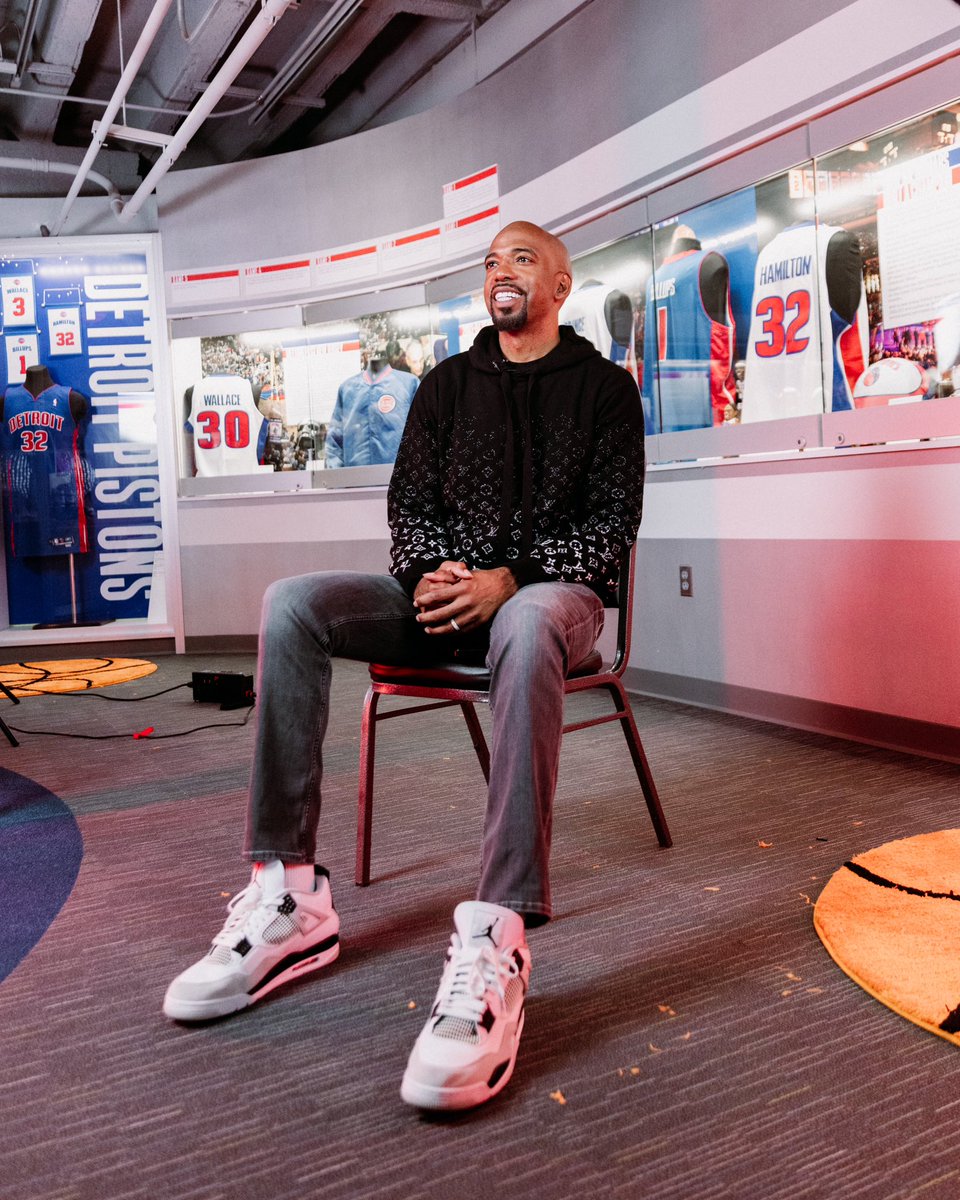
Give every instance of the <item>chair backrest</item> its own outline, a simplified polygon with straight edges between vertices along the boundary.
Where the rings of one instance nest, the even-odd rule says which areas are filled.
[[[636,549],[636,541],[625,551],[621,560],[618,588],[618,619],[616,649],[613,661],[609,669],[610,673],[620,676],[626,667],[631,647],[632,619]]]

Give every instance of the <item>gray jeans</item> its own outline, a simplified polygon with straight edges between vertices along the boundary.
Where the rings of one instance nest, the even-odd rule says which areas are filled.
[[[321,800],[322,748],[328,717],[332,657],[398,665],[430,662],[451,651],[458,635],[426,635],[415,619],[413,603],[393,577],[345,572],[324,572],[279,581],[268,588],[263,604],[257,690],[259,727],[251,779],[244,857],[251,862],[275,857],[290,863],[314,862]],[[567,666],[583,660],[592,650],[604,620],[600,599],[584,585],[551,582],[524,586],[502,606],[490,624],[486,661],[491,673],[491,767],[477,898],[545,919],[551,912],[548,866],[553,806],[563,725],[563,681]]]

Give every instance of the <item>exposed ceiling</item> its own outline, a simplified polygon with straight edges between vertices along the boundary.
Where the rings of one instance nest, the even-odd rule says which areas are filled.
[[[177,161],[177,167],[206,165],[259,157],[322,143],[383,123],[396,111],[397,99],[476,33],[477,29],[512,0],[291,0]],[[65,195],[70,180],[63,175],[44,177],[36,160],[78,165],[91,142],[92,124],[99,120],[159,0],[0,0],[0,160],[33,160],[30,172],[0,165],[0,196]],[[171,136],[261,12],[261,0],[168,0],[169,6],[122,109],[111,124]],[[160,146],[111,135],[93,165],[124,193],[133,191],[161,154]]]

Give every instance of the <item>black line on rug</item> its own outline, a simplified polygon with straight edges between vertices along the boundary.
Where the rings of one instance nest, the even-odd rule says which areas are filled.
[[[865,880],[880,886],[922,897],[960,901],[960,895],[953,892],[944,893],[921,889],[897,883],[880,876],[852,860],[844,863],[844,867]]]

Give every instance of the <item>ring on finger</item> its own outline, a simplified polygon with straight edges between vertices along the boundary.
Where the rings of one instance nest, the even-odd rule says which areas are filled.
[[[461,632],[460,627],[458,623],[455,618],[451,617],[450,620],[450,624],[456,632]]]

